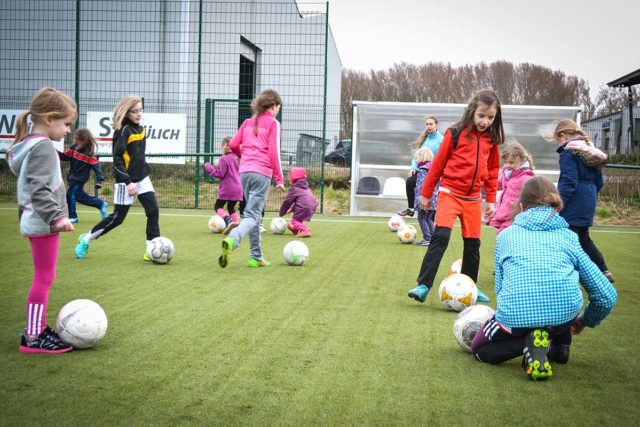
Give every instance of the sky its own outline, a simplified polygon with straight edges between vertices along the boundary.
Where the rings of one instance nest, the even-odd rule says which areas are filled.
[[[329,0],[329,21],[343,67],[364,71],[385,69],[402,62],[418,65],[430,62],[449,62],[454,66],[504,60],[517,64],[527,62],[543,66],[585,79],[589,84],[593,98],[601,86],[640,68],[639,30],[640,0],[437,0]]]

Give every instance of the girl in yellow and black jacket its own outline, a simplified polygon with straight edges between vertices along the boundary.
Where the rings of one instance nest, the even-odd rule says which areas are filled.
[[[159,210],[153,186],[149,177],[150,169],[146,161],[145,155],[146,145],[145,130],[141,125],[143,111],[141,98],[137,96],[126,96],[120,100],[114,111],[113,127],[115,131],[113,137],[113,159],[115,180],[114,203],[114,212],[95,226],[87,233],[81,235],[75,249],[76,258],[84,259],[88,251],[90,242],[107,233],[123,222],[136,196],[144,208],[147,219],[146,234],[146,243],[161,235],[158,222]],[[150,259],[144,254],[144,260]]]

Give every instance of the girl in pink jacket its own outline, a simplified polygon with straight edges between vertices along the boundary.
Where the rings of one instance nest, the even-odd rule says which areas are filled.
[[[535,175],[533,171],[534,168],[533,161],[530,155],[520,143],[514,141],[507,144],[502,151],[502,158],[504,162],[504,167],[502,168],[498,182],[498,190],[502,192],[495,209],[494,215],[489,219],[488,224],[498,229],[497,234],[501,232],[513,222],[513,205],[518,202],[520,193],[523,186],[527,180]]]

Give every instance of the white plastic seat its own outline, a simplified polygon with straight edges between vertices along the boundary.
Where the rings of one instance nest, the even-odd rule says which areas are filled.
[[[387,178],[384,184],[382,195],[392,197],[406,197],[406,184],[404,179],[400,177],[391,177]]]

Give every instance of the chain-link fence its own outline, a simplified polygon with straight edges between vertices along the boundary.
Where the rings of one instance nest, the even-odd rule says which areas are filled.
[[[97,136],[101,155],[110,153],[110,115],[116,103],[123,95],[138,94],[144,99],[145,123],[147,127],[149,160],[154,162],[153,184],[178,175],[186,181],[191,174],[191,185],[166,182],[164,206],[202,207],[199,172],[204,158],[197,153],[219,153],[219,143],[223,136],[234,134],[242,120],[251,115],[248,102],[264,89],[276,89],[282,97],[282,160],[285,167],[298,165],[312,168],[308,175],[319,177],[314,187],[321,201],[325,182],[323,155],[337,144],[339,135],[341,64],[328,23],[329,4],[324,2],[299,4],[295,1],[113,0],[5,0],[0,3],[0,54],[2,58],[0,88],[0,152],[10,145],[17,116],[28,108],[30,99],[40,87],[53,86],[71,95],[77,101],[79,114],[76,127],[87,127]],[[167,153],[183,153],[178,162],[159,155]],[[5,191],[6,182],[3,175],[2,197],[12,198]],[[104,167],[108,170],[108,157],[101,157]]]

